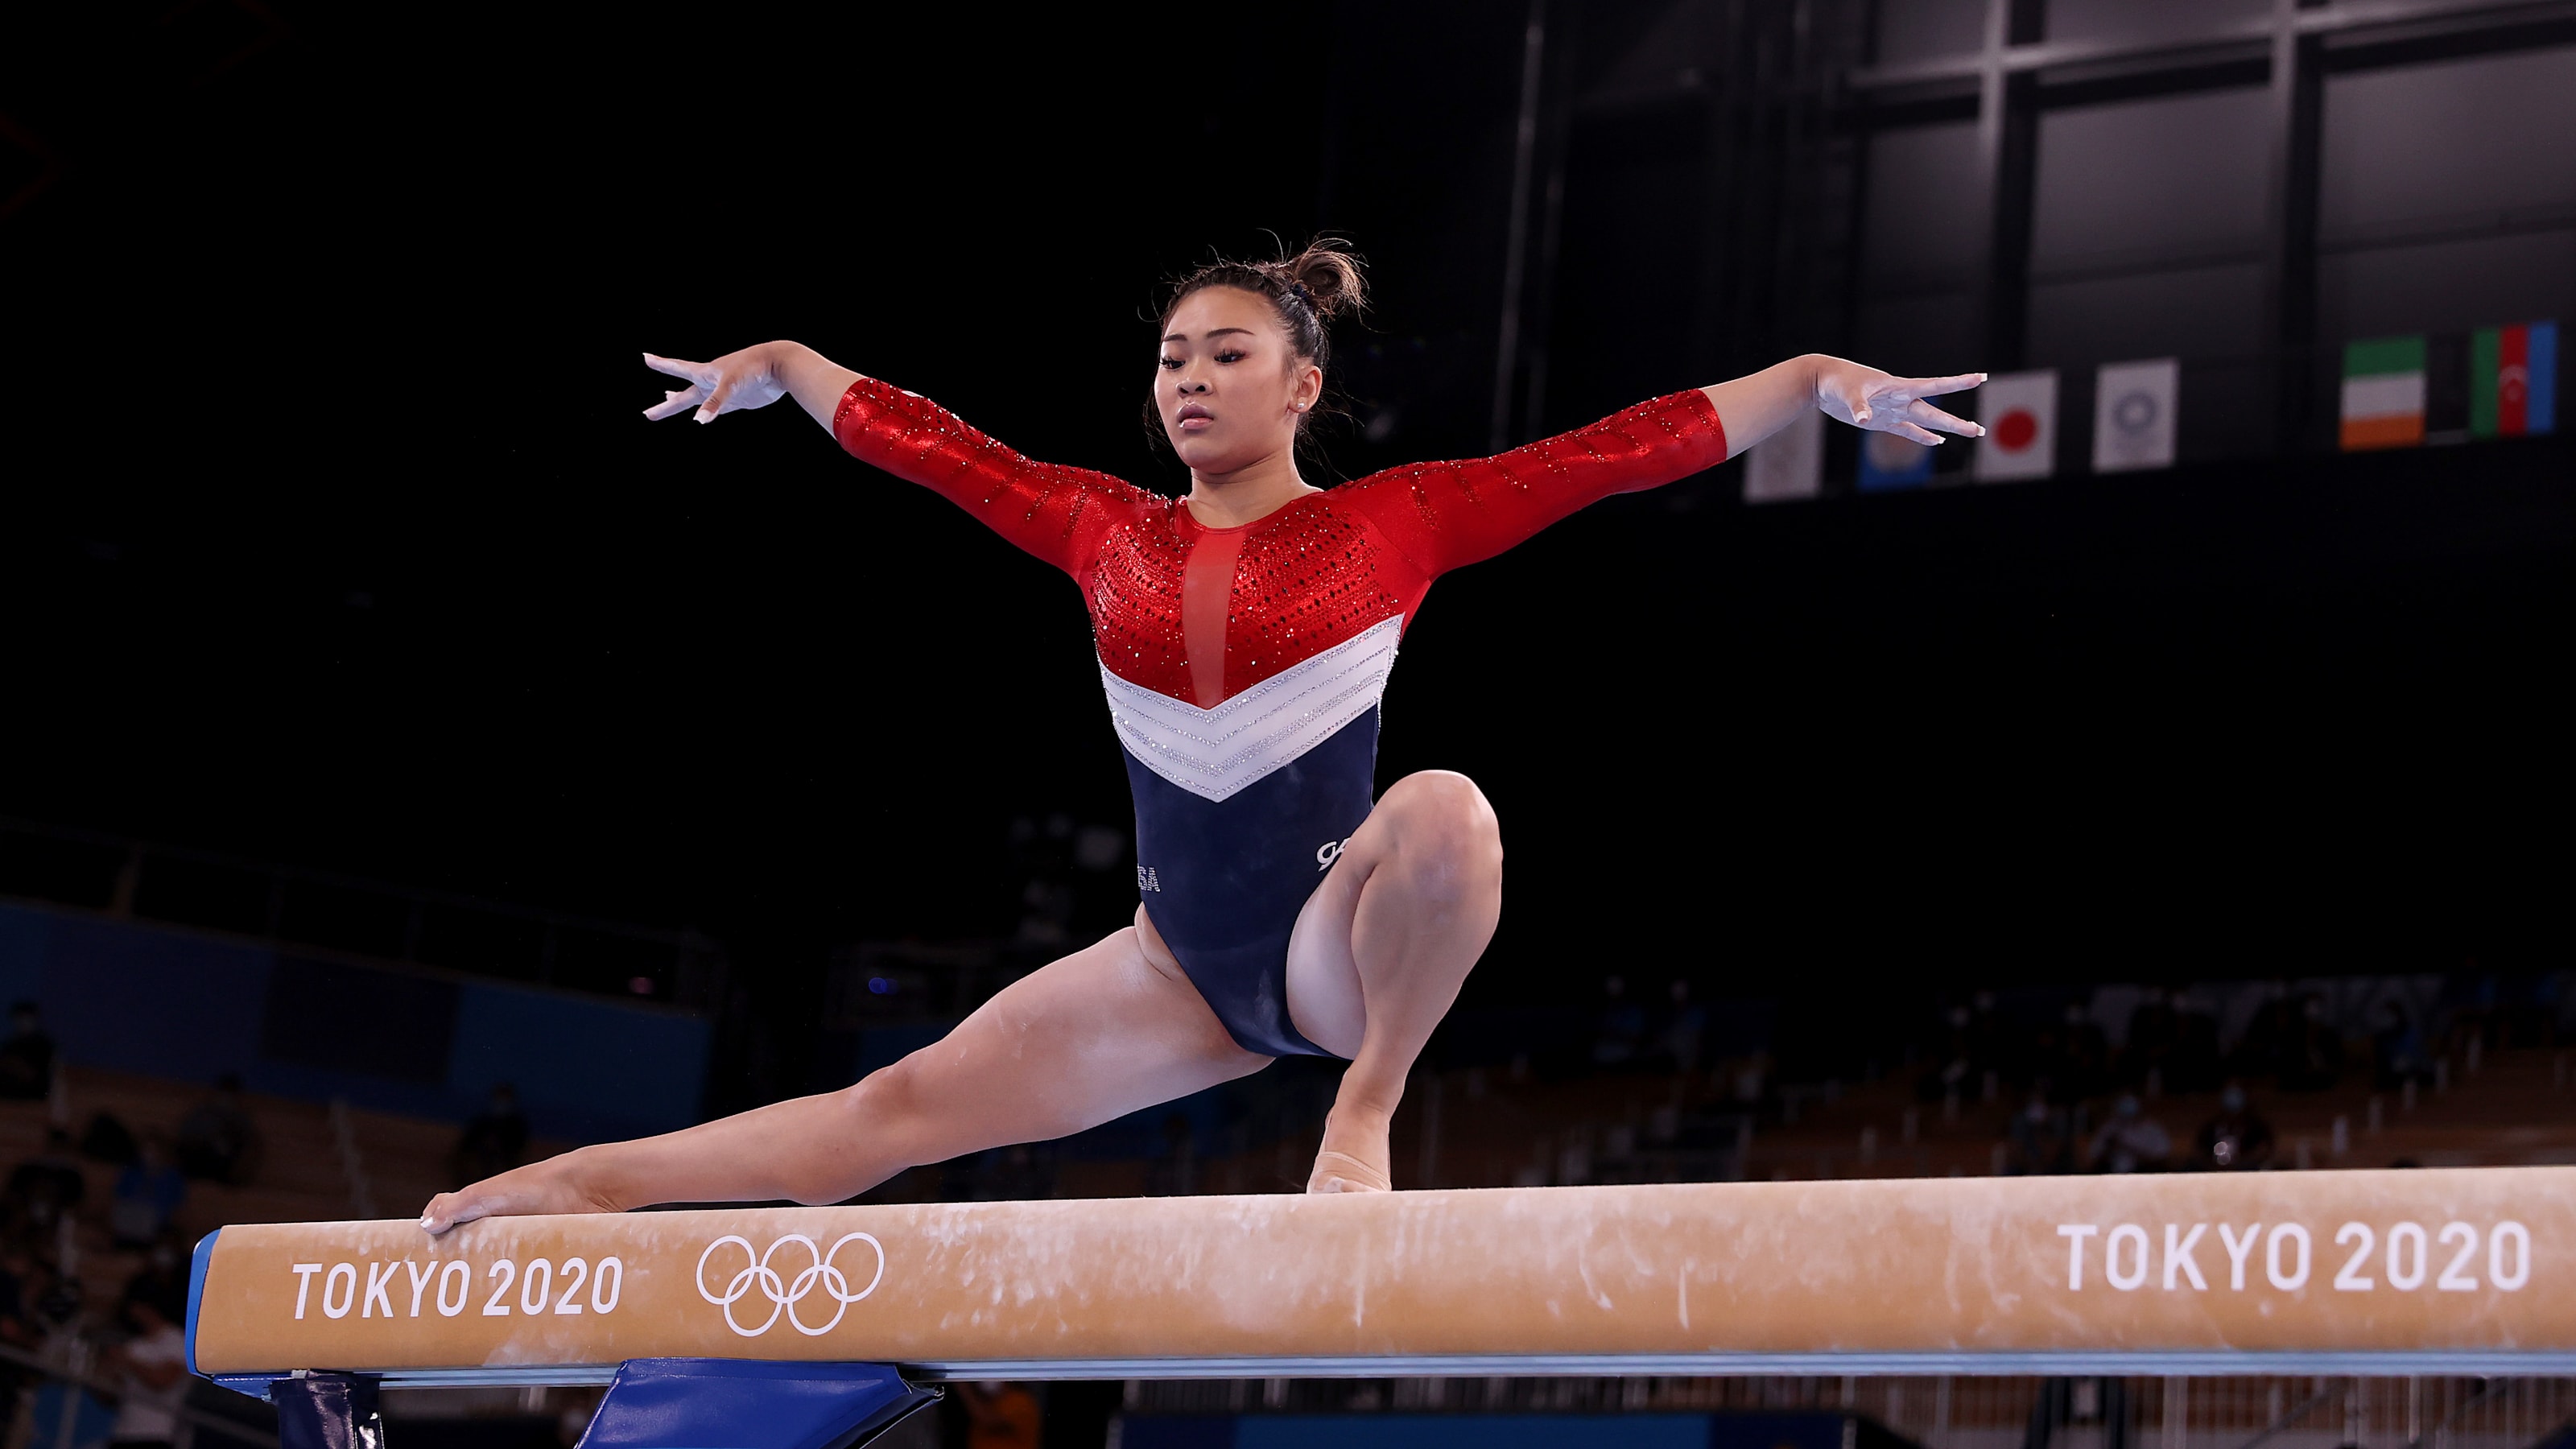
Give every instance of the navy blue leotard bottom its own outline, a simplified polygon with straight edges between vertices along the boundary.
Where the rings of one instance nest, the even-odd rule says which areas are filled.
[[[1287,1008],[1285,972],[1289,940],[1299,914],[1341,849],[1370,813],[1380,712],[1374,707],[1307,752],[1223,801],[1212,801],[1172,784],[1127,753],[1126,762],[1136,809],[1138,874],[1141,899],[1152,923],[1237,1044],[1259,1054],[1334,1056],[1297,1032]]]

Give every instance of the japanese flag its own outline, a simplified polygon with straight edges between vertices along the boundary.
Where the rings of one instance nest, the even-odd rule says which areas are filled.
[[[2053,473],[2056,447],[2057,375],[2054,369],[1992,376],[1979,391],[1979,412],[1987,434],[1979,441],[1973,476],[1980,482],[2047,478]]]

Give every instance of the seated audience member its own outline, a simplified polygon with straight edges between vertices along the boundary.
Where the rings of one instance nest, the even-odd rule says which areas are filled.
[[[177,1413],[188,1395],[187,1346],[179,1325],[185,1311],[179,1304],[154,1297],[126,1299],[121,1314],[134,1336],[108,1351],[103,1365],[119,1384],[119,1408],[110,1433],[110,1444],[118,1446],[165,1446],[173,1443],[178,1426]]]
[[[2421,1031],[2403,1005],[2394,999],[2382,1002],[2379,1011],[2380,1023],[2372,1038],[2374,1085],[2379,1091],[2397,1091],[2410,1081],[2421,1082],[2426,1074],[2426,1053]]]
[[[161,1304],[185,1304],[188,1285],[187,1266],[179,1245],[166,1238],[153,1245],[142,1266],[128,1282],[120,1298],[120,1304],[140,1299],[150,1299]]]
[[[1677,1072],[1688,1073],[1695,1071],[1699,1061],[1707,1025],[1707,1011],[1691,999],[1691,989],[1687,980],[1674,978],[1668,988],[1669,1009],[1658,1034],[1661,1052]]]
[[[246,1183],[256,1171],[261,1139],[243,1103],[240,1078],[228,1073],[219,1078],[212,1093],[184,1118],[177,1129],[175,1152],[178,1166],[188,1177],[235,1184]]]
[[[171,1152],[156,1133],[140,1143],[138,1160],[118,1173],[108,1218],[114,1243],[121,1248],[145,1247],[160,1238],[187,1195],[186,1177],[171,1160]]]
[[[21,999],[10,1010],[11,1032],[5,1042],[0,1042],[0,1100],[42,1100],[51,1092],[56,1053],[54,1040],[43,1029],[35,1002]]]
[[[2248,1079],[2276,1077],[2285,1066],[2299,1030],[2299,1006],[2286,981],[2270,982],[2264,996],[2248,1019],[2228,1059],[2232,1075]]]
[[[1612,974],[1604,980],[1605,999],[1591,1052],[1593,1063],[1603,1066],[1625,1066],[1641,1053],[1646,1032],[1646,1015],[1643,1008],[1627,999],[1624,978]]]
[[[2070,1172],[2074,1170],[2073,1149],[2068,1113],[2051,1102],[2048,1084],[2043,1080],[2034,1084],[2025,1107],[2009,1121],[2005,1170],[2007,1175],[2050,1175]]]
[[[2161,988],[2150,988],[2132,1010],[2118,1057],[2117,1078],[2120,1085],[2133,1090],[2144,1089],[2151,1079],[2161,1085],[2171,1078],[2170,1064],[2179,1044],[2180,1023],[2171,992]]]
[[[49,1128],[44,1149],[36,1156],[12,1168],[5,1185],[6,1195],[26,1207],[30,1221],[39,1228],[49,1226],[61,1215],[78,1207],[85,1196],[86,1181],[69,1134],[60,1128]]]
[[[1917,1080],[1918,1095],[1923,1101],[1932,1102],[1954,1097],[1964,1101],[1971,1097],[1971,1083],[1977,1072],[1970,1032],[1972,1015],[1965,1005],[1954,1005],[1947,1010],[1944,1019],[1944,1043],[1934,1064]]]
[[[2172,1148],[2170,1135],[2160,1122],[2144,1114],[2139,1097],[2125,1093],[2116,1100],[2109,1118],[2093,1137],[2086,1154],[2089,1170],[2106,1173],[2128,1173],[2162,1171],[2169,1165]]]
[[[2284,1091],[2317,1091],[2332,1088],[2343,1069],[2343,1045],[2340,1033],[2329,1020],[2325,999],[2312,994],[2303,996],[2281,1057],[2278,1080]]]
[[[0,1343],[23,1349],[36,1347],[41,1343],[43,1333],[31,1307],[38,1287],[38,1269],[32,1254],[22,1247],[14,1245],[0,1250]]]
[[[2242,1085],[2230,1082],[2222,1092],[2220,1112],[2201,1127],[2197,1141],[2198,1165],[2208,1170],[2258,1170],[2270,1164],[2276,1146],[2272,1130],[2262,1116],[2252,1108]]]
[[[2055,1036],[2055,1055],[2049,1066],[2051,1078],[2057,1083],[2064,1101],[2079,1102],[2094,1098],[2107,1086],[2110,1070],[2110,1055],[2106,1034],[2081,1004],[2069,1003],[2063,1010],[2061,1022]]]
[[[79,1277],[63,1275],[58,1265],[45,1256],[37,1255],[29,1258],[30,1269],[24,1281],[25,1304],[29,1319],[42,1339],[79,1326],[86,1307],[83,1285]]]
[[[112,1113],[103,1111],[93,1114],[80,1139],[80,1152],[91,1160],[121,1167],[131,1165],[140,1159],[140,1143],[123,1121]]]
[[[467,1122],[454,1151],[451,1169],[459,1185],[497,1175],[523,1163],[530,1135],[529,1122],[518,1105],[512,1085],[505,1083],[493,1087],[485,1110]]]
[[[2178,990],[2173,997],[2176,1031],[2175,1045],[2162,1071],[2162,1089],[2168,1093],[2192,1093],[2214,1089],[2223,1079],[2219,1023],[2214,1004],[2189,992]]]

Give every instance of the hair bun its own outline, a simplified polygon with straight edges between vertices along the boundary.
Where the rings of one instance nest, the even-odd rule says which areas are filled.
[[[1365,283],[1359,258],[1349,250],[1351,244],[1343,238],[1320,235],[1294,256],[1276,263],[1276,273],[1282,282],[1302,288],[1305,299],[1323,321],[1360,312],[1365,307]]]

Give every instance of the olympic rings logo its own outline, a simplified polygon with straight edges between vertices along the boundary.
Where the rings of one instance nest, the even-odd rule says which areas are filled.
[[[795,1233],[776,1240],[767,1251],[754,1256],[751,1243],[739,1235],[726,1235],[710,1243],[699,1259],[694,1280],[703,1299],[721,1309],[728,1325],[738,1336],[755,1337],[765,1333],[783,1314],[797,1331],[811,1337],[825,1334],[840,1323],[849,1305],[867,1298],[880,1283],[887,1263],[881,1243],[867,1232],[852,1232],[841,1237],[827,1250],[820,1249],[812,1238]],[[839,1252],[853,1242],[865,1242],[876,1255],[876,1267],[866,1286],[853,1294],[847,1277],[834,1261]],[[730,1277],[721,1295],[708,1289],[704,1270],[713,1254],[727,1243],[741,1247],[749,1264]],[[733,1315],[733,1305],[757,1288],[771,1304],[771,1313],[755,1327],[744,1327]],[[815,1327],[798,1317],[796,1306],[819,1289],[839,1305],[829,1320]],[[799,1245],[813,1261],[786,1280],[770,1263],[780,1250],[791,1244]]]

